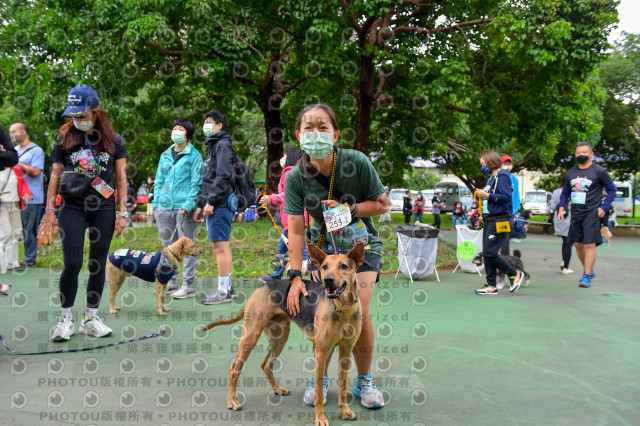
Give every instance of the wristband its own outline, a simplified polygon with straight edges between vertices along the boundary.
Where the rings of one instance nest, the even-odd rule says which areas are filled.
[[[46,207],[45,210],[51,210],[55,211],[57,209],[53,208],[50,208]]]
[[[291,280],[295,277],[302,277],[302,272],[299,270],[289,269],[287,272],[287,277]]]
[[[351,214],[351,216],[355,217],[355,215],[356,215],[358,211],[358,207],[357,203],[354,203],[354,209],[350,212]]]

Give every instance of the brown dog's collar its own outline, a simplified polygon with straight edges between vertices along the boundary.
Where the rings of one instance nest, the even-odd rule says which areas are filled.
[[[344,307],[340,308],[334,305],[335,310],[339,313],[349,313],[355,311],[356,307],[357,309],[358,301],[356,300],[357,301],[353,304],[345,308]]]

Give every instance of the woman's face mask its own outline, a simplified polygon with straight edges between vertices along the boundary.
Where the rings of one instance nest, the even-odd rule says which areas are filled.
[[[83,132],[85,132],[93,128],[95,124],[92,120],[81,120],[74,118],[73,117],[73,122],[75,127],[79,130]]]
[[[173,130],[171,136],[172,141],[176,144],[181,144],[185,142],[186,140],[186,132],[177,130]]]
[[[328,156],[333,148],[333,144],[334,132],[321,132],[317,131],[302,133],[300,135],[300,148],[304,151],[311,157],[318,159],[324,158]]]
[[[284,169],[285,168],[286,160],[286,155],[284,156],[280,159],[280,164],[282,166],[280,167]]]

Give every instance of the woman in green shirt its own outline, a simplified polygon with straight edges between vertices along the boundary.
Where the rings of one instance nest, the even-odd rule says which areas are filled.
[[[375,386],[370,372],[373,355],[374,333],[369,307],[374,287],[379,277],[382,243],[375,229],[372,217],[387,212],[390,204],[381,181],[368,157],[358,151],[338,148],[339,129],[334,111],[326,104],[312,104],[304,108],[299,114],[296,125],[296,135],[305,154],[296,167],[289,172],[285,184],[285,203],[284,212],[289,215],[289,243],[291,270],[295,272],[301,270],[304,250],[305,210],[315,219],[311,231],[311,242],[317,246],[320,234],[325,234],[322,250],[332,253],[323,217],[323,203],[328,208],[333,208],[347,202],[353,218],[352,224],[334,233],[337,251],[346,253],[359,242],[365,243],[365,262],[357,271],[362,313],[362,327],[361,334],[354,347],[353,352],[359,376],[353,393],[360,398],[362,405],[368,408],[381,408],[384,404],[382,395]],[[300,277],[294,274],[287,301],[288,309],[293,316],[300,313],[299,301],[300,294],[308,295]],[[304,394],[304,402],[308,405],[313,405],[315,392],[313,382]],[[332,199],[328,199],[331,177],[336,160]],[[323,389],[325,400],[328,388],[328,379],[325,373]]]

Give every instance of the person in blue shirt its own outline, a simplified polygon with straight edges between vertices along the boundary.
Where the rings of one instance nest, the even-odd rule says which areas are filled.
[[[198,150],[190,143],[195,132],[193,124],[185,119],[178,119],[173,123],[171,137],[172,145],[161,154],[156,174],[154,195],[152,204],[162,243],[165,248],[184,236],[196,242],[196,234],[198,223],[194,218],[194,213],[202,185],[203,173],[203,159]],[[183,286],[178,290],[175,276],[173,276],[167,285],[167,292],[176,290],[171,296],[176,299],[182,299],[194,296],[193,282],[196,274],[197,258],[191,255],[184,258],[183,279]]]
[[[27,267],[36,266],[37,246],[36,230],[39,213],[44,202],[43,181],[42,171],[44,168],[44,150],[30,140],[27,126],[22,123],[15,123],[10,127],[9,134],[12,142],[16,147],[19,159],[18,165],[21,169],[28,187],[32,195],[32,199],[27,204],[21,215],[24,239],[25,256],[23,261],[20,262],[19,269],[23,269]]]
[[[514,219],[512,229],[510,236],[511,240],[516,243],[520,243],[522,239],[526,239],[526,234],[528,229],[527,220],[532,217],[532,212],[529,210],[524,210],[517,214]]]
[[[485,188],[476,190],[477,196],[485,200],[483,204],[483,253],[487,284],[482,288],[475,291],[477,295],[498,295],[498,290],[496,285],[498,268],[510,278],[510,292],[514,292],[519,288],[524,276],[523,272],[517,270],[498,254],[504,240],[509,233],[509,222],[512,215],[512,193],[511,184],[508,172],[501,169],[501,159],[495,151],[485,149],[481,154],[480,160],[482,172],[491,176]]]
[[[508,172],[512,188],[512,211],[510,221],[512,228],[514,224],[514,218],[520,208],[521,204],[519,185],[519,181],[515,175],[511,173],[513,165],[513,160],[511,156],[507,155],[503,155],[501,158],[502,165],[502,169]],[[501,256],[510,256],[510,242],[511,236],[507,234],[500,252]]]

